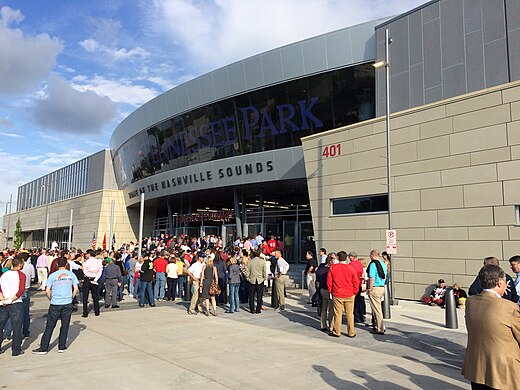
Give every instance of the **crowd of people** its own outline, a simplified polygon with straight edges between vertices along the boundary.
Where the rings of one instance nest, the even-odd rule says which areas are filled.
[[[131,242],[115,250],[45,250],[0,251],[0,329],[4,330],[0,343],[6,339],[12,338],[12,356],[18,356],[24,352],[21,348],[22,340],[30,335],[30,287],[33,282],[37,290],[43,290],[50,301],[45,330],[35,354],[47,354],[54,329],[59,319],[61,323],[57,352],[66,352],[68,329],[72,313],[82,304],[82,316],[87,318],[91,311],[90,301],[95,316],[100,316],[100,305],[117,310],[124,296],[134,298],[140,307],[153,306],[162,301],[189,300],[188,314],[193,315],[218,316],[219,307],[224,307],[226,315],[239,312],[242,304],[247,302],[250,314],[257,315],[268,309],[263,302],[264,294],[271,288],[275,310],[285,311],[286,280],[290,266],[283,256],[283,247],[274,235],[267,241],[259,234],[254,238],[237,239],[231,246],[223,248],[221,239],[215,236],[193,237],[189,236],[145,238],[140,244]],[[382,311],[382,301],[385,297],[385,286],[390,280],[390,260],[387,254],[374,249],[370,253],[370,263],[355,253],[342,251],[329,253],[321,247],[317,254],[312,249],[306,252],[307,265],[305,269],[308,291],[307,304],[316,303],[320,308],[320,328],[332,337],[341,337],[343,313],[346,317],[347,337],[356,337],[355,323],[366,323],[365,292],[371,308],[372,321],[364,325],[372,327],[372,334],[382,335],[386,332]],[[518,275],[515,281],[500,269],[498,259],[491,257],[484,259],[484,266],[469,290],[469,297],[456,283],[454,290],[458,304],[468,301],[468,310],[476,305],[470,296],[480,296],[491,289],[492,283],[484,270],[494,270],[493,278],[505,281],[496,292],[506,300],[517,302],[520,288],[520,256],[509,258],[510,268]],[[443,306],[447,283],[441,278],[425,302]],[[465,376],[477,384],[488,383],[481,378],[472,376],[470,369],[465,365]],[[517,318],[520,312],[517,305],[512,318]],[[520,325],[512,326],[514,338]],[[468,345],[473,354],[474,344]]]

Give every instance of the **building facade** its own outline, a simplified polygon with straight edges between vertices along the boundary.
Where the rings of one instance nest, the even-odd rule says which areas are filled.
[[[386,186],[385,71],[373,68],[374,61],[384,59],[385,29],[392,38],[389,56],[390,70],[393,226],[398,232],[398,249],[393,268],[396,297],[418,299],[439,277],[468,287],[486,255],[506,259],[515,252],[518,238],[517,160],[520,156],[517,139],[520,67],[519,62],[520,4],[512,0],[496,1],[436,0],[394,18],[378,20],[328,33],[244,59],[184,83],[143,105],[121,122],[112,135],[110,148],[25,185],[19,188],[16,213],[11,214],[8,239],[10,243],[16,220],[21,219],[26,246],[44,245],[44,230],[48,231],[47,243],[55,238],[64,244],[72,209],[73,246],[88,248],[95,233],[98,245],[112,230],[118,244],[135,240],[138,232],[139,204],[144,196],[145,208],[144,234],[217,234],[228,242],[238,236],[275,234],[285,240],[288,261],[303,262],[306,250],[323,246],[330,251],[352,250],[367,258],[370,248],[384,249],[388,215],[388,190]]]

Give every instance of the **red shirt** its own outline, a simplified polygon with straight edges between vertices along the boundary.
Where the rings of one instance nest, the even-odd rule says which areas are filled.
[[[276,240],[272,239],[267,242],[267,250],[269,254],[272,254],[273,251],[277,249],[277,244]]]
[[[156,272],[166,272],[166,268],[168,264],[168,261],[161,257],[158,257],[154,262],[154,268]]]
[[[349,264],[339,263],[331,265],[331,266],[327,276],[327,281],[328,291],[332,293],[333,297],[338,298],[349,298],[356,295],[359,289],[360,280],[354,267]]]
[[[361,279],[363,274],[363,266],[358,259],[354,259],[356,260],[353,260],[349,263],[356,271],[359,278]]]

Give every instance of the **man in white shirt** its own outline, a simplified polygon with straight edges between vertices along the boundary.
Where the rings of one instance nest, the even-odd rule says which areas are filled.
[[[89,292],[91,292],[94,306],[95,317],[100,315],[99,304],[99,290],[98,281],[101,276],[103,268],[101,260],[95,257],[96,253],[97,252],[89,250],[85,254],[86,259],[83,264],[84,282],[82,290],[83,292],[83,313],[82,317],[88,317],[88,300]]]
[[[12,352],[12,356],[18,356],[24,353],[21,348],[22,344],[23,308],[22,297],[25,291],[26,279],[25,274],[21,271],[24,261],[22,257],[16,256],[12,262],[12,268],[0,276],[0,329],[4,329],[8,319],[11,319],[13,331]],[[4,337],[0,337],[0,353],[2,353],[1,344]]]
[[[325,264],[327,257],[327,252],[325,248],[320,248],[319,251],[318,258],[320,259],[320,263],[323,264]]]
[[[193,287],[193,293],[188,311],[188,314],[192,315],[196,315],[195,307],[197,306],[198,312],[202,312],[202,296],[199,297],[199,291],[200,281],[202,273],[203,263],[204,258],[196,255],[197,257],[196,261],[189,267],[187,272],[191,279]]]
[[[285,310],[285,297],[284,293],[285,285],[287,278],[287,274],[289,270],[290,266],[282,256],[281,250],[277,249],[273,253],[277,261],[276,270],[276,291],[278,303],[277,308],[281,311]]]
[[[261,234],[263,233],[259,232],[255,239],[257,247],[260,247],[262,244],[264,240],[264,239]]]

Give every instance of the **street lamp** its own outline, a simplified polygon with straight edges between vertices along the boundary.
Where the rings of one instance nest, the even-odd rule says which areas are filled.
[[[48,205],[47,198],[44,193],[43,197],[43,201],[44,201],[46,206],[45,209],[45,221],[44,240],[44,244],[43,246],[46,250],[48,247],[47,243],[48,241],[48,228],[49,222]],[[46,186],[44,185],[46,184],[41,184],[42,192],[45,191]]]
[[[392,40],[389,36],[389,30],[385,28],[385,60],[376,62],[373,65],[376,69],[384,67],[385,69],[385,76],[386,86],[385,90],[386,96],[386,149],[387,180],[388,200],[388,230],[392,230],[392,198],[391,175],[391,147],[390,138],[390,73],[389,50],[389,46],[392,42]],[[390,302],[394,305],[393,271],[393,264],[390,265]]]
[[[6,206],[4,216],[7,215],[8,217],[7,227],[6,232],[6,242],[5,247],[8,248],[8,243],[10,231],[10,218],[12,203],[12,192],[10,195],[10,200],[7,202],[5,202]],[[8,211],[8,204],[9,206],[9,214]]]

